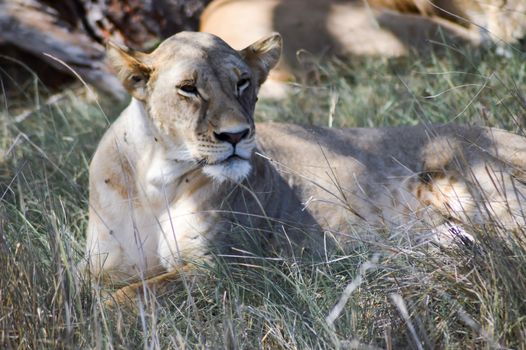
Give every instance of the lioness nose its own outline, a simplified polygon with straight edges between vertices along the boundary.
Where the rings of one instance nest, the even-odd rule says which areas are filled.
[[[214,133],[215,136],[218,140],[223,141],[229,142],[230,144],[235,145],[238,143],[249,134],[249,129],[245,129],[245,130],[238,132],[232,133],[230,132]]]

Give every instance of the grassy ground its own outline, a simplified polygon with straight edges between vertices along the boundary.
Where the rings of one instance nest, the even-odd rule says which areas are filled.
[[[88,163],[99,139],[118,109],[110,104],[100,106],[88,97],[85,88],[74,87],[52,94],[34,78],[25,84],[12,81],[0,65],[1,86],[0,117],[0,348],[230,348],[234,349],[437,348],[526,348],[526,240],[523,233],[471,229],[478,242],[476,249],[463,246],[441,249],[428,245],[415,245],[408,237],[412,233],[402,228],[388,233],[373,242],[362,241],[337,253],[323,264],[301,264],[287,260],[257,260],[250,266],[220,263],[196,279],[190,278],[174,285],[168,296],[154,302],[150,297],[136,310],[108,310],[100,303],[100,294],[73,273],[73,266],[82,256],[87,216]],[[509,58],[498,57],[491,51],[464,53],[450,51],[441,57],[432,56],[399,60],[366,59],[349,62],[334,61],[319,68],[318,77],[308,85],[298,86],[295,94],[283,102],[260,101],[257,112],[259,120],[277,120],[337,126],[377,126],[451,121],[500,127],[522,134],[526,121],[526,101],[522,95],[526,90],[526,56],[517,51]]]

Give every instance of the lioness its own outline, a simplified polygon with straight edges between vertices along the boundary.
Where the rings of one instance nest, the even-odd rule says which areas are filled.
[[[169,38],[150,54],[134,52],[110,44],[108,55],[124,86],[133,97],[130,104],[108,130],[99,145],[90,166],[89,222],[86,255],[93,275],[126,282],[153,277],[182,268],[189,262],[213,263],[211,254],[216,248],[227,254],[236,254],[243,237],[252,235],[268,249],[302,254],[304,249],[316,254],[327,246],[324,232],[344,243],[350,226],[382,227],[423,221],[435,226],[450,220],[484,224],[490,215],[505,227],[514,228],[524,226],[521,204],[526,190],[524,179],[526,139],[501,130],[453,125],[355,129],[343,130],[273,123],[254,124],[254,112],[258,89],[280,57],[282,38],[276,33],[237,52],[216,36],[204,33],[183,32]]]
[[[234,48],[241,49],[258,38],[273,32],[280,32],[287,44],[281,61],[261,90],[266,97],[284,97],[291,87],[282,83],[304,75],[309,69],[311,61],[335,55],[347,58],[351,56],[374,56],[395,57],[405,55],[414,50],[421,52],[449,47],[477,46],[492,42],[505,46],[515,43],[526,34],[526,2],[522,0],[306,0],[214,0],[207,6],[200,19],[200,31],[218,35]]]

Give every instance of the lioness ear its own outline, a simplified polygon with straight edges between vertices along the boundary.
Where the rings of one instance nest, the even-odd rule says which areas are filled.
[[[278,33],[274,33],[269,36],[259,40],[239,52],[241,55],[251,67],[258,75],[258,84],[261,85],[266,79],[270,70],[277,64],[281,55],[282,45],[282,36]]]
[[[123,85],[130,94],[136,98],[143,101],[146,100],[146,88],[150,76],[151,69],[140,60],[145,54],[137,52],[133,52],[128,49],[124,49],[110,41],[107,44],[107,56],[110,63],[117,75]]]

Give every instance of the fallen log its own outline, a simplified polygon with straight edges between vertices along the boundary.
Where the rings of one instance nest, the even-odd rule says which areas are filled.
[[[54,1],[50,0],[14,0],[0,1],[0,44],[8,44],[32,55],[44,65],[50,66],[71,76],[78,76],[101,92],[119,100],[124,99],[127,95],[119,82],[110,72],[109,66],[105,63],[105,42],[110,39],[133,48],[147,51],[153,48],[163,39],[181,30],[196,30],[198,23],[198,17],[208,0],[160,0],[153,2],[146,2],[138,0],[107,0],[103,1],[75,0]]]

